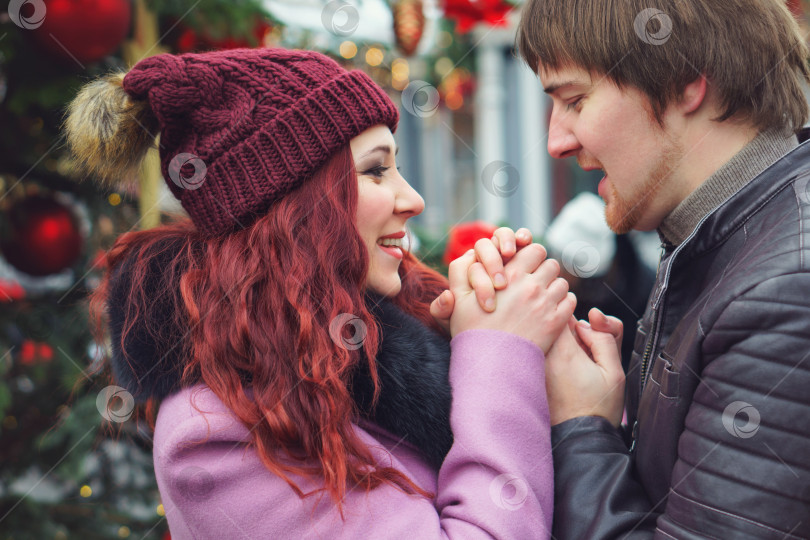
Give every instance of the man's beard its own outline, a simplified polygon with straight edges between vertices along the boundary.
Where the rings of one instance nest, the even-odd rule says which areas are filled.
[[[624,234],[634,229],[642,217],[652,204],[656,196],[684,154],[679,144],[672,144],[665,152],[655,169],[642,186],[625,199],[618,192],[611,181],[608,185],[611,195],[605,210],[605,217],[608,227],[617,234]]]

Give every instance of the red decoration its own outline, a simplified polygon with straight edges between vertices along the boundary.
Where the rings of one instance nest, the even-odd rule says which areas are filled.
[[[443,259],[445,264],[448,264],[474,247],[476,241],[482,238],[491,238],[497,228],[495,226],[483,221],[476,221],[474,222],[462,223],[451,228]]]
[[[44,0],[46,11],[43,23],[32,34],[41,46],[57,56],[70,60],[74,58],[82,63],[97,61],[114,52],[129,33],[132,10],[130,0]]]
[[[20,300],[25,297],[25,289],[17,282],[0,279],[0,303],[9,302]]]
[[[456,30],[460,33],[467,33],[476,23],[483,22],[493,26],[508,26],[507,16],[515,6],[503,0],[444,0],[444,7],[445,16],[457,21]]]
[[[26,365],[32,365],[38,363],[49,363],[53,358],[53,350],[51,346],[46,343],[40,343],[29,340],[24,340],[21,345],[18,357],[21,364]]]
[[[1,224],[3,233],[0,237],[0,250],[8,262],[17,269],[33,276],[44,276],[58,272],[74,264],[81,252],[83,242],[76,217],[70,208],[52,198],[42,195],[33,195],[12,204],[6,213],[5,222]]]
[[[392,6],[394,29],[397,44],[405,56],[410,56],[415,52],[424,31],[425,20],[422,0],[399,0]]]
[[[233,38],[235,37],[228,37],[221,39],[216,39],[204,34],[197,34],[193,28],[186,27],[181,31],[175,42],[175,49],[180,53],[184,53],[196,51],[229,49],[249,47],[255,47],[257,42],[259,46],[261,46],[267,33],[272,30],[273,26],[264,20],[258,20],[252,32],[252,37],[256,40],[252,43],[247,37]]]

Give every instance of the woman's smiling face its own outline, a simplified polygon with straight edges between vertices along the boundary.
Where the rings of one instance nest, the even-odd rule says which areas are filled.
[[[396,147],[391,130],[386,125],[378,125],[364,131],[349,142],[357,175],[359,196],[356,217],[357,228],[368,250],[370,264],[366,284],[369,289],[383,296],[393,296],[399,293],[401,285],[398,269],[403,257],[402,244],[406,232],[405,225],[408,219],[421,213],[424,208],[424,200],[398,172],[395,159]]]

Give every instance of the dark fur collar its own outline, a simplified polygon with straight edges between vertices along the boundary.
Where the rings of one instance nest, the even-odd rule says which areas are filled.
[[[379,323],[381,334],[381,347],[376,359],[381,391],[376,408],[371,412],[369,406],[372,394],[372,384],[364,361],[353,378],[352,392],[359,408],[366,413],[367,417],[389,431],[404,438],[422,450],[432,464],[438,467],[448,452],[453,440],[449,419],[451,400],[451,391],[448,379],[450,349],[448,340],[427,328],[415,318],[405,313],[385,298],[369,296],[366,303]]]
[[[381,392],[376,408],[371,409],[372,385],[368,369],[361,366],[354,374],[351,389],[358,407],[365,417],[419,448],[434,467],[440,465],[453,442],[449,419],[451,393],[448,378],[450,351],[448,340],[429,329],[382,297],[368,296],[368,307],[378,320],[382,335],[377,361]],[[170,318],[171,306],[178,298],[155,298],[148,312],[136,319],[136,326],[132,328],[124,345],[128,353],[127,359],[123,355],[121,338],[130,295],[130,265],[125,262],[113,274],[109,290],[108,309],[112,342],[112,370],[117,383],[127,389],[140,404],[150,398],[161,399],[179,388],[184,359],[189,354],[181,331]],[[157,256],[153,261],[152,278],[156,283],[167,268]],[[159,339],[150,338],[146,324],[159,331]]]

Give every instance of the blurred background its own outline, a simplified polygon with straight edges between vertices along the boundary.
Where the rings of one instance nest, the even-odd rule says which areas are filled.
[[[635,234],[618,240],[605,226],[595,189],[600,176],[581,172],[572,160],[552,162],[545,147],[549,104],[535,75],[516,58],[513,44],[521,1],[494,0],[11,0],[0,18],[0,408],[0,539],[170,538],[153,475],[149,426],[132,415],[132,401],[91,371],[108,351],[108,345],[94,341],[87,315],[87,297],[104,274],[104,252],[125,231],[152,227],[183,211],[166,190],[155,158],[148,159],[134,188],[101,190],[96,185],[71,178],[60,126],[66,105],[83,83],[112,70],[125,70],[142,58],[164,52],[180,53],[239,47],[285,46],[326,52],[348,68],[365,70],[400,105],[401,119],[396,136],[402,173],[426,199],[426,212],[413,220],[413,249],[433,266],[445,271],[448,260],[500,225],[529,228],[561,262],[580,298],[580,307],[605,306],[608,313],[622,312],[630,339],[652,283],[658,254],[657,234]],[[794,0],[788,5],[803,22],[803,7]]]

